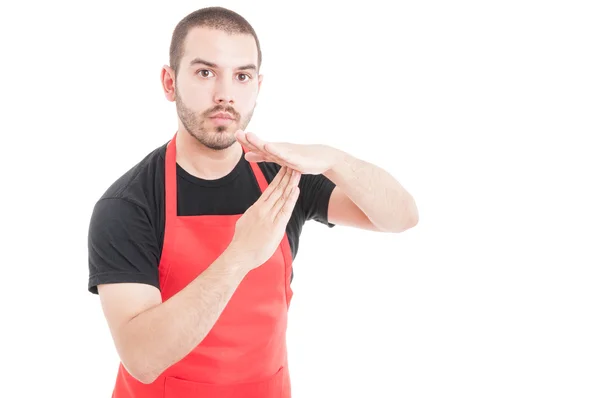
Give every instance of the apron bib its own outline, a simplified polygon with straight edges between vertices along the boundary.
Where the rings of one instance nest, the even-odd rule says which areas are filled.
[[[293,294],[290,285],[291,278],[292,256],[287,235],[284,234],[282,241],[272,257],[265,263],[247,274],[238,287],[215,324],[202,342],[180,361],[169,368],[151,384],[144,384],[133,378],[120,363],[113,398],[291,398],[291,389],[287,361],[286,337],[288,308]],[[214,262],[228,246],[234,234],[236,222],[242,215],[177,216],[176,138],[176,134],[167,146],[165,165],[165,230],[162,255],[159,265],[159,278],[162,298],[164,302],[182,289]],[[262,193],[269,185],[257,163],[251,162],[251,167]]]

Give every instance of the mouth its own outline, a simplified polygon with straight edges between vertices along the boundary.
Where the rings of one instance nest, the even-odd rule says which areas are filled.
[[[218,125],[226,125],[234,122],[236,120],[235,119],[231,114],[223,112],[219,112],[209,117],[210,120],[214,123]]]
[[[231,115],[232,114],[221,112],[214,114],[209,118],[214,119],[223,119],[228,120],[226,119],[232,120],[236,119]]]

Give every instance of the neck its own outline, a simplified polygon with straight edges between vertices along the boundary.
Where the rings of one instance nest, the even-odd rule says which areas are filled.
[[[176,140],[177,151],[176,160],[180,167],[195,177],[207,180],[214,180],[224,177],[232,171],[240,160],[243,151],[241,145],[237,142],[228,148],[223,150],[214,150],[203,145],[199,141],[186,131],[180,129],[177,133]]]

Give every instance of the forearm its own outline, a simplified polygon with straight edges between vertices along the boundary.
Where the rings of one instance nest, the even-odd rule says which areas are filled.
[[[382,168],[344,152],[332,148],[335,160],[332,167],[323,174],[333,182],[360,208],[376,227],[383,231],[390,232],[400,232],[413,226],[418,222],[418,211],[413,197],[392,175]]]
[[[121,354],[123,358],[128,358],[132,369],[128,369],[136,378],[145,383],[153,382],[163,371],[183,358],[202,341],[212,328],[249,268],[240,263],[231,253],[226,252],[187,286],[164,302],[138,315],[127,324],[121,335],[123,340],[120,345],[128,351]]]

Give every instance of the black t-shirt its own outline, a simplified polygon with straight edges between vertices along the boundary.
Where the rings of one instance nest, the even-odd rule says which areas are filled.
[[[97,285],[107,283],[119,283],[130,282],[150,284],[160,289],[158,267],[162,250],[165,222],[165,159],[167,143],[153,151],[113,183],[96,203],[91,217],[88,236],[89,274],[88,290],[97,295]],[[249,164],[242,155],[232,172],[218,180],[205,180],[192,176],[177,164],[178,215],[184,216],[197,215],[224,215],[243,214],[261,195],[260,188]],[[306,221],[315,220],[330,227],[335,226],[328,222],[327,213],[330,196],[335,184],[322,175],[303,174],[299,183],[300,195],[286,229],[293,257],[297,255],[302,227]],[[278,164],[266,162],[258,163],[268,183],[273,180],[280,168]]]

